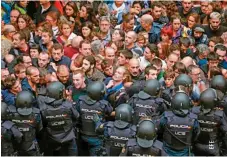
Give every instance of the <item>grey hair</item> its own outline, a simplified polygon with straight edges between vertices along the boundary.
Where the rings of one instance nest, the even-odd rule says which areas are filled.
[[[110,24],[110,17],[108,16],[101,16],[99,20],[99,22],[104,21],[108,21]]]
[[[99,40],[95,40],[91,42],[91,47],[92,51],[96,54],[99,54],[100,52],[100,50],[103,46],[101,41]]]
[[[221,14],[217,12],[212,12],[210,15],[210,19],[220,19],[221,18]]]
[[[205,44],[198,44],[196,48],[197,48],[198,54],[203,54],[203,53],[208,51],[208,54],[210,52],[209,47]]]

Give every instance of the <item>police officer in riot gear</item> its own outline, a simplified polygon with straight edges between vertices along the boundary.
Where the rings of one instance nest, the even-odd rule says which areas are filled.
[[[120,104],[115,110],[115,121],[110,121],[105,123],[101,123],[98,117],[98,115],[95,116],[94,120],[96,123],[96,132],[100,134],[104,134],[105,138],[105,147],[107,151],[107,155],[110,156],[119,156],[123,147],[125,146],[128,140],[135,137],[136,133],[136,126],[131,124],[132,122],[132,120],[133,110],[131,106],[127,104]]]
[[[42,115],[44,127],[47,132],[47,145],[45,153],[45,155],[52,156],[56,154],[58,155],[67,156],[67,155],[71,156],[75,156],[78,154],[77,147],[75,139],[75,130],[74,126],[76,121],[79,117],[79,114],[76,109],[71,102],[68,101],[63,98],[64,88],[65,90],[64,85],[60,82],[56,81],[51,83],[47,86],[47,93],[46,97],[41,96],[38,98],[39,106]]]
[[[22,139],[23,134],[21,133],[13,122],[9,121],[7,115],[8,115],[7,110],[7,106],[8,106],[5,102],[1,102],[1,156],[15,156],[17,155],[17,151],[13,149],[13,142],[20,143]]]
[[[111,115],[112,110],[113,110],[110,104],[105,100],[103,100],[103,98],[105,94],[105,86],[102,82],[96,81],[97,82],[92,82],[88,84],[87,91],[87,95],[80,96],[76,106],[77,109],[80,114],[80,121],[81,125],[80,130],[82,141],[83,142],[88,145],[90,153],[92,156],[96,155],[96,152],[100,149],[102,145],[102,141],[98,136],[98,135],[95,130],[95,124],[93,120],[95,114],[97,114],[101,118],[101,122],[105,122],[105,118],[106,114],[107,116]]]
[[[195,155],[199,155],[199,156],[203,155],[208,156],[220,156],[220,147],[219,143],[222,138],[224,139],[224,144],[227,144],[227,124],[226,117],[223,111],[216,109],[215,107],[218,102],[217,94],[215,89],[209,88],[207,89],[201,93],[200,98],[200,106],[197,106],[193,107],[192,112],[198,115],[198,119],[200,126],[200,134],[197,139],[195,143],[195,147],[194,151]]]
[[[140,121],[137,127],[137,131],[136,138],[132,139],[129,139],[129,140],[126,146],[122,149],[121,156],[160,156],[161,154],[162,146],[162,142],[156,140],[157,135],[156,134],[156,130],[154,122],[149,119],[144,119]]]
[[[159,129],[160,133],[163,133],[163,150],[164,150],[162,155],[177,156],[187,156],[191,155],[191,147],[193,142],[197,137],[199,133],[199,124],[197,120],[197,115],[194,114],[189,112],[190,106],[190,102],[189,98],[187,94],[183,92],[177,92],[173,97],[171,102],[171,106],[172,110],[170,111],[165,111],[162,118],[161,117]]]
[[[34,100],[34,96],[28,91],[22,91],[17,95],[16,100],[16,107],[11,105],[8,106],[9,111],[11,115],[10,120],[16,125],[23,135],[23,137],[21,143],[16,145],[15,147],[18,148],[18,155],[23,156],[41,156],[38,144],[36,138],[37,134],[43,129],[42,121],[39,109],[32,107]]]
[[[160,90],[160,84],[158,80],[154,79],[150,80],[147,80],[144,87],[142,91],[141,90],[138,94],[134,94],[132,98],[129,100],[128,104],[132,106],[134,110],[133,120],[133,124],[135,124],[136,125],[142,117],[150,117],[153,119],[158,119],[161,114],[166,110],[166,105],[165,101],[161,98],[158,97]]]

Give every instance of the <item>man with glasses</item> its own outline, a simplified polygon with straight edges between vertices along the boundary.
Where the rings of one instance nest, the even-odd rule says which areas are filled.
[[[101,38],[102,40],[102,42],[105,46],[111,39],[110,26],[111,22],[110,24],[110,18],[107,16],[104,16],[100,17],[100,19],[99,26]]]
[[[226,52],[227,48],[222,44],[217,44],[214,49],[214,51],[219,57],[219,66],[224,69],[227,69],[227,57]]]

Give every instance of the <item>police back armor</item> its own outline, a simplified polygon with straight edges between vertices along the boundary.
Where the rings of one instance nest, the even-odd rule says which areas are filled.
[[[134,111],[133,120],[133,124],[137,124],[141,118],[145,117],[149,117],[153,119],[158,119],[162,112],[164,112],[164,100],[161,98],[152,97],[144,92],[142,91],[138,93],[140,94],[136,94],[129,100],[129,104],[133,107]]]
[[[11,117],[11,121],[17,126],[19,131],[23,134],[22,142],[18,145],[18,149],[22,151],[28,151],[34,149],[36,149],[36,146],[34,142],[36,138],[36,134],[37,126],[39,126],[41,119],[40,110],[36,108],[32,108],[32,112],[31,114],[27,116],[23,116],[18,113],[17,114],[16,107],[11,105],[8,108],[12,116]]]
[[[134,125],[130,125],[130,127],[127,127],[123,129],[119,129],[114,126],[114,122],[108,122],[107,125],[106,125],[109,137],[107,138],[105,142],[105,146],[107,150],[107,154],[110,156],[119,156],[123,147],[125,146],[129,139],[134,138],[136,135],[136,126]]]
[[[147,148],[143,148],[138,145],[136,141],[136,139],[129,139],[128,143],[127,144],[128,149],[127,156],[159,156],[161,155],[162,143],[160,141],[156,140],[153,145],[152,147]]]
[[[171,148],[175,150],[182,150],[191,146],[192,139],[193,133],[194,123],[197,118],[197,115],[190,113],[186,116],[184,117],[177,116],[171,111],[166,111],[165,114],[166,119],[167,117],[167,121],[163,137],[163,141],[165,141],[169,146]]]
[[[20,142],[23,135],[14,125],[16,125],[10,121],[6,121],[1,124],[1,156],[11,156],[15,155],[16,152],[14,151],[13,144],[13,140],[19,140],[16,142]]]
[[[71,140],[75,138],[74,130],[73,125],[72,116],[73,114],[71,109],[72,107],[72,103],[65,101],[62,99],[56,102],[52,102],[52,104],[51,105],[47,103],[40,103],[39,105],[43,118],[44,123],[45,123],[48,136],[53,140],[59,143],[63,143]],[[56,105],[53,105],[53,103],[56,103]]]
[[[105,111],[105,109],[108,104],[108,102],[104,100],[96,101],[91,99],[86,95],[79,97],[78,103],[80,112],[81,123],[81,127],[80,132],[85,135],[90,136],[97,136],[97,134],[95,131],[95,124],[93,120],[93,118],[94,114],[98,114],[100,117],[100,114],[103,118]]]

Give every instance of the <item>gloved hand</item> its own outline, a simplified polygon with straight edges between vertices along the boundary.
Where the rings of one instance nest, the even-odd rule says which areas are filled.
[[[93,121],[96,123],[100,121],[100,119],[98,115],[99,114],[94,114],[93,117]]]

